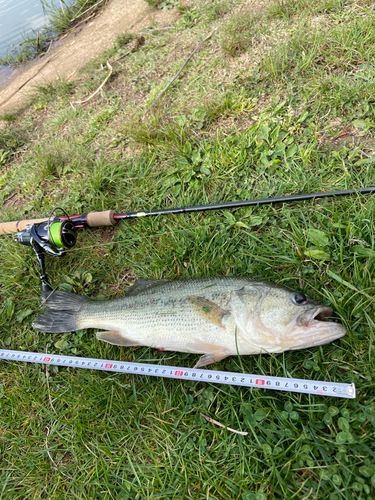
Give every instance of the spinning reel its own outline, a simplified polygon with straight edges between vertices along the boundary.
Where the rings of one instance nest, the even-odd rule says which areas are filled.
[[[295,202],[342,196],[375,193],[375,186],[362,188],[294,195],[211,204],[207,205],[170,208],[150,211],[132,212],[117,214],[113,210],[68,216],[64,210],[60,209],[64,215],[51,218],[56,209],[52,211],[48,219],[38,219],[31,221],[23,221],[0,223],[0,235],[16,232],[15,241],[27,246],[31,246],[35,252],[42,271],[41,277],[42,285],[42,298],[46,298],[51,291],[47,281],[45,270],[44,258],[46,254],[57,257],[63,256],[67,250],[73,247],[76,242],[76,229],[89,227],[114,226],[121,220],[137,219],[141,217],[155,216],[195,212],[201,212],[211,210],[234,209],[247,206],[258,206],[267,204]]]
[[[61,257],[66,254],[66,250],[71,248],[75,245],[77,237],[76,232],[76,228],[74,224],[69,218],[58,221],[51,220],[51,216],[56,209],[50,215],[49,220],[42,222],[29,224],[20,232],[16,233],[14,239],[19,243],[26,246],[30,246],[34,251],[41,268],[41,273],[40,277],[42,284],[42,299],[46,298],[52,290],[49,285],[45,269],[45,254],[56,257]]]

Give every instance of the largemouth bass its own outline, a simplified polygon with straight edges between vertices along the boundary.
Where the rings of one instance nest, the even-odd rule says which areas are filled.
[[[318,304],[300,292],[295,292],[268,282],[256,282],[241,278],[229,277],[225,278],[208,278],[172,281],[168,280],[151,281],[147,280],[138,280],[123,298],[105,301],[96,301],[69,292],[55,291],[46,301],[47,311],[39,314],[33,324],[34,328],[43,332],[60,333],[89,328],[96,328],[106,330],[96,333],[97,339],[121,346],[148,346],[163,350],[203,354],[195,367],[201,367],[233,355],[243,355],[263,353],[275,353],[321,345],[344,336],[346,332],[341,324],[320,320],[332,315],[332,308]]]

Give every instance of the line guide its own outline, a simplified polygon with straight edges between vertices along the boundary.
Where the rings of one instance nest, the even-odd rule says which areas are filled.
[[[354,383],[350,384],[268,376],[211,370],[159,365],[145,363],[127,362],[115,360],[88,358],[21,351],[0,349],[0,360],[21,361],[49,365],[91,369],[103,371],[136,374],[175,379],[180,379],[248,387],[253,387],[284,391],[355,399],[356,391]]]
[[[82,358],[75,356],[48,354],[38,352],[16,351],[0,349],[0,360],[13,361],[24,361],[30,363],[71,367],[122,373],[130,373],[134,375],[148,375],[152,377],[159,377],[206,382],[217,384],[237,385],[243,387],[256,387],[266,389],[272,389],[277,391],[298,392],[304,394],[316,394],[322,396],[332,396],[338,398],[356,399],[355,385],[332,382],[323,382],[316,380],[307,380],[294,378],[276,377],[271,377],[267,375],[254,375],[247,373],[224,372],[220,371],[195,368],[187,368],[176,366],[153,365],[148,363],[133,363],[108,359]]]

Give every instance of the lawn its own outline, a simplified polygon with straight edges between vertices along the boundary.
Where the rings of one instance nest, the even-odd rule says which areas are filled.
[[[278,354],[232,357],[212,365],[213,369],[357,384],[357,398],[352,400],[144,377],[0,361],[0,499],[8,499],[190,499],[267,500],[294,499],[364,500],[375,497],[375,421],[374,300],[375,274],[374,195],[348,197],[141,219],[107,228],[79,232],[77,246],[61,259],[47,258],[47,269],[52,286],[102,300],[122,296],[135,279],[176,279],[215,276],[244,276],[256,280],[269,280],[302,292],[323,304],[330,305],[348,332],[344,338],[320,347]],[[375,12],[372,0],[290,0],[154,1],[154,8],[174,8],[181,14],[175,24],[143,30],[144,44],[139,43],[139,33],[125,33],[70,81],[61,79],[36,87],[23,106],[0,116],[0,221],[7,221],[47,216],[58,205],[71,214],[110,209],[126,212],[363,187],[374,185],[375,156]],[[11,235],[0,238],[1,348],[193,367],[199,356],[140,347],[120,347],[98,342],[93,331],[84,330],[66,334],[36,333],[31,324],[40,307],[39,267],[31,249],[15,243]],[[177,79],[145,116],[145,112],[192,52],[216,27],[214,34],[190,60]],[[104,87],[85,106],[78,103],[91,95],[108,75],[107,60],[114,70]],[[235,434],[203,419],[201,413],[248,435]]]

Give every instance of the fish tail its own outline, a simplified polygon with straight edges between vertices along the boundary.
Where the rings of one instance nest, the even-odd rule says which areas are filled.
[[[68,292],[60,291],[55,291],[45,300],[44,305],[48,308],[45,312],[38,314],[32,325],[38,331],[49,333],[62,333],[79,330],[79,313],[84,303],[90,300],[83,296]]]

